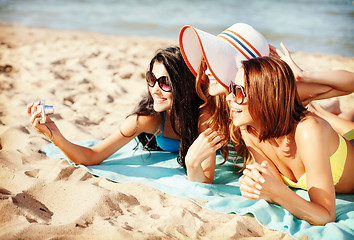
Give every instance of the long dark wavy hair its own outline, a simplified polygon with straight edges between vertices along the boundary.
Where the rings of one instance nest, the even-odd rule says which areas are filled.
[[[179,47],[173,46],[158,51],[149,64],[148,70],[152,72],[153,66],[156,61],[162,63],[165,67],[169,75],[169,84],[171,87],[172,97],[173,99],[171,108],[170,121],[174,132],[181,137],[179,157],[180,161],[178,162],[185,168],[184,158],[190,146],[199,135],[198,130],[199,107],[202,103],[195,90],[195,78],[185,63],[181,54]],[[153,98],[148,90],[148,93],[139,103],[135,110],[129,115],[148,116],[162,114],[153,110]],[[138,138],[145,148],[152,151],[155,150],[161,150],[158,146],[153,134],[141,133]]]

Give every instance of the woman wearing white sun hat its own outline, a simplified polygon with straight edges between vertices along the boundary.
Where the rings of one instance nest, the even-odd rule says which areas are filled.
[[[235,77],[239,67],[241,66],[241,61],[257,57],[268,56],[270,51],[268,43],[264,36],[248,24],[242,23],[236,23],[216,36],[190,26],[186,26],[181,29],[179,37],[179,42],[182,54],[188,66],[196,77],[202,60],[203,58],[209,71],[209,75],[215,79],[215,82],[211,81],[209,90],[211,95],[215,96],[222,93],[212,88],[218,83],[225,88],[220,90],[222,91],[227,90],[231,82]]]
[[[229,86],[235,77],[239,66],[241,66],[241,61],[257,57],[268,56],[270,51],[268,43],[264,36],[248,24],[242,23],[236,23],[216,36],[190,26],[185,26],[181,29],[179,37],[179,43],[183,57],[191,71],[197,78],[196,89],[201,98],[206,102],[201,108],[200,126],[199,130],[201,133],[194,143],[190,147],[186,156],[181,158],[181,164],[186,167],[188,174],[188,178],[193,181],[199,181],[212,183],[214,176],[216,153],[217,149],[213,148],[210,150],[207,144],[217,137],[223,137],[223,146],[221,150],[225,159],[227,159],[228,153],[226,145],[229,140],[229,125],[231,125],[226,98]],[[212,130],[219,130],[217,133]]]

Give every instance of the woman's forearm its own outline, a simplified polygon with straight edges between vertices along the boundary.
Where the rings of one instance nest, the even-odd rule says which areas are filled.
[[[56,134],[52,141],[54,145],[55,145],[73,162],[77,164],[84,165],[96,165],[100,163],[102,161],[95,161],[93,157],[94,153],[92,149],[86,147],[80,146],[69,141],[62,135],[60,134]]]
[[[344,70],[333,70],[331,71],[305,71],[299,76],[299,80],[304,82],[308,82],[327,85],[335,89],[343,92],[350,93],[354,92],[354,73]]]
[[[200,165],[198,166],[186,166],[187,170],[187,174],[188,180],[195,182],[210,183],[212,183],[213,182],[208,179],[207,179],[201,166]]]
[[[324,225],[327,223],[336,221],[336,216],[335,209],[331,210],[328,210],[323,206],[317,203],[310,201],[304,199],[298,195],[284,184],[281,189],[277,189],[276,194],[272,200],[280,205],[286,209],[292,214],[298,218],[306,221],[313,225]],[[322,199],[322,201],[326,201],[326,199]],[[334,205],[334,199],[333,202]]]
[[[185,160],[186,167],[188,180],[195,182],[208,183],[212,184],[213,183],[215,168],[216,155],[209,156],[208,158],[203,160],[202,162],[200,156],[191,154],[191,155],[187,153]]]

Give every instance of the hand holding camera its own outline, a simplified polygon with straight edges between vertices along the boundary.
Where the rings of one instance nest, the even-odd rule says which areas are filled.
[[[41,117],[40,124],[45,124],[46,122],[46,116],[49,115],[53,114],[54,112],[54,107],[51,105],[45,105],[45,100],[40,100],[40,104],[37,106],[37,110],[40,110],[41,111],[41,115],[40,115]]]
[[[44,100],[40,100],[40,101],[33,103],[29,104],[27,107],[27,113],[29,114],[31,123],[34,128],[38,131],[45,135],[47,137],[52,141],[54,137],[54,133],[59,132],[58,128],[56,126],[53,121],[52,122],[48,116],[54,113],[54,107],[51,105],[45,105],[45,101]]]

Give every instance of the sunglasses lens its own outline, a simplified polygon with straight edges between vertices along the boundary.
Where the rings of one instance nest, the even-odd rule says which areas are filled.
[[[159,79],[159,85],[161,89],[167,92],[171,91],[171,88],[168,82],[168,78],[165,76],[161,77]]]
[[[146,75],[147,84],[151,87],[155,87],[154,86],[156,82],[156,79],[154,75],[149,71],[148,71]]]
[[[230,91],[234,96],[235,102],[238,104],[242,104],[244,100],[245,96],[245,94],[243,90],[242,86],[237,85],[233,85],[230,87]]]
[[[171,88],[168,82],[168,78],[167,76],[163,76],[157,79],[156,78],[154,74],[150,71],[149,70],[146,74],[146,77],[147,83],[150,87],[154,87],[157,81],[159,86],[163,91],[167,92],[170,92],[171,90]]]
[[[241,88],[237,86],[235,86],[234,89],[235,89],[234,91],[235,99],[236,103],[241,104],[243,102],[244,98],[244,96]]]

